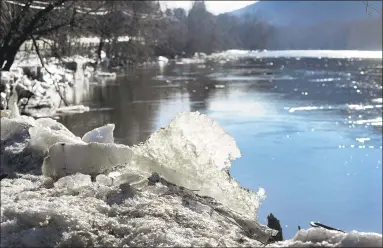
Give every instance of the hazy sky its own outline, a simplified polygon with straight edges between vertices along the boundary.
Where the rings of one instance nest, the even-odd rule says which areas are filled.
[[[208,11],[214,14],[218,14],[227,12],[242,8],[255,2],[257,1],[205,1],[205,5],[206,5]],[[189,10],[192,4],[192,1],[161,1],[161,5],[165,5],[169,8],[183,8],[187,10]]]

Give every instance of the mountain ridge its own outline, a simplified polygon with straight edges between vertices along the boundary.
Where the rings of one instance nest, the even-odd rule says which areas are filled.
[[[269,49],[352,49],[382,50],[382,21],[381,14],[371,8],[372,14],[368,15],[365,4],[361,1],[274,1],[262,0],[238,10],[233,11],[227,14],[241,18],[245,18],[249,15],[252,16],[256,15],[260,21],[268,23],[274,26],[275,30],[268,44]],[[382,9],[382,1],[369,1],[369,5],[379,11]]]

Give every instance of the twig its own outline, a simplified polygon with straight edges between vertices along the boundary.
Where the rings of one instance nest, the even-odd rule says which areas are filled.
[[[371,10],[373,10],[382,16],[382,13],[380,12],[375,8],[371,6],[370,6],[368,1],[361,1],[365,4],[366,14],[369,14],[367,15],[372,16],[372,12]],[[369,10],[370,9],[370,12]]]
[[[43,67],[51,76],[53,75],[46,67],[42,58],[36,41],[32,34],[31,36],[31,40],[32,39],[35,50],[39,58],[40,62]],[[62,101],[64,102],[65,106],[69,106],[69,105],[66,101],[62,95],[58,86],[54,80],[53,79],[53,83],[57,92],[59,95]]]

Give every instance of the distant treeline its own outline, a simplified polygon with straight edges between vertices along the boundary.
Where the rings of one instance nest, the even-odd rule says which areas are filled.
[[[187,14],[185,10],[180,8],[166,11],[165,28],[161,38],[162,44],[166,47],[171,49],[174,53],[179,54],[185,53],[188,57],[196,52],[210,53],[230,49],[244,49],[248,50],[265,49],[267,46],[269,37],[271,37],[273,30],[271,26],[259,21],[256,16],[250,15],[240,18],[227,14],[223,14],[216,16],[207,11],[205,5],[204,1],[195,1]]]

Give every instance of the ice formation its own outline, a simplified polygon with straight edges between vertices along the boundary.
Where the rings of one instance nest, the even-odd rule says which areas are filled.
[[[29,128],[35,125],[35,121],[32,117],[22,116],[21,116],[17,118],[8,118],[12,116],[9,114],[8,117],[2,117],[1,120],[1,140],[6,140],[10,138],[15,135],[19,135],[24,133],[28,131]],[[4,113],[8,113],[8,112],[3,111],[1,112]]]
[[[278,247],[310,246],[343,247],[381,246],[382,234],[352,232],[343,233],[316,228],[299,231],[293,239],[267,245],[267,240],[276,232],[256,222],[256,211],[264,194],[263,190],[257,193],[242,188],[228,173],[232,160],[241,156],[235,141],[215,122],[198,112],[179,114],[168,126],[153,133],[145,143],[132,147],[113,143],[113,123],[97,128],[85,134],[82,140],[56,121],[49,118],[36,119],[23,116],[11,118],[9,112],[1,111],[1,159],[7,163],[10,170],[24,166],[39,166],[39,170],[24,169],[1,180],[1,247],[74,247],[97,246],[107,247],[136,246],[204,246],[257,247],[263,245]],[[27,148],[42,151],[48,150],[48,154],[38,153],[46,159],[33,159],[36,155],[28,152]]]
[[[34,126],[36,127],[32,127],[29,129],[30,139],[29,146],[33,149],[43,154],[47,153],[50,147],[58,142],[77,143],[86,144],[78,137],[76,137],[69,133],[64,130],[52,130],[52,129],[39,126]]]
[[[115,126],[114,124],[107,124],[107,125],[100,127],[86,133],[82,138],[83,141],[89,143],[89,142],[108,143],[114,143],[113,130],[114,132]]]
[[[129,163],[133,155],[131,149],[127,146],[108,143],[68,143],[61,142],[53,144],[49,149],[49,155],[44,160],[42,167],[43,175],[51,177],[57,178],[76,173],[77,172],[90,175],[95,176],[104,172],[113,166]]]
[[[225,133],[218,123],[210,119],[209,117],[198,112],[192,113],[184,113],[178,114],[168,127],[159,130],[152,134],[144,144],[134,147],[133,149],[135,153],[151,159],[156,165],[151,169],[163,175],[168,180],[179,185],[198,191],[199,194],[212,197],[229,206],[234,210],[250,218],[256,218],[259,205],[261,200],[265,197],[263,188],[257,193],[242,188],[234,179],[230,177],[227,171],[231,165],[231,161],[241,156],[240,152],[234,139],[229,135]]]

